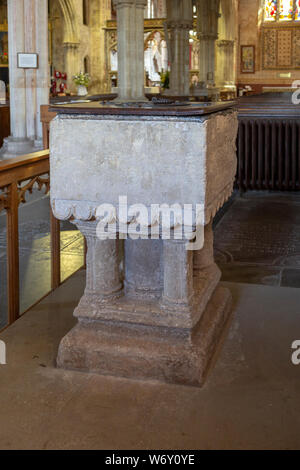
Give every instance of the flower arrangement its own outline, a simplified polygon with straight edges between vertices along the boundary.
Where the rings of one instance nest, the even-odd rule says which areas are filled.
[[[89,74],[81,72],[80,73],[74,76],[73,75],[73,80],[76,85],[79,86],[83,86],[87,87],[90,81],[90,77]]]
[[[3,64],[8,64],[8,55],[5,51],[4,53],[0,54],[0,63]]]
[[[63,72],[57,71],[55,68],[53,76],[51,79],[51,93],[53,96],[57,96],[59,94],[65,95],[67,87],[66,81],[67,79],[67,74]]]
[[[161,85],[162,89],[169,89],[170,72],[168,71],[163,71],[160,73],[161,81]]]

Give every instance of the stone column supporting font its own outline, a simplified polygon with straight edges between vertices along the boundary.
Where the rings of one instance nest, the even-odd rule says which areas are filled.
[[[172,305],[188,307],[193,294],[193,251],[186,250],[186,240],[165,240],[163,243],[163,266],[164,270],[163,274],[164,278],[163,285],[163,289],[162,304],[166,306],[172,306]]]
[[[88,251],[87,252],[87,275],[85,295],[90,296],[95,296],[104,300],[119,297],[122,290],[122,284],[120,280],[120,275],[118,245],[118,240],[100,240],[97,236],[96,230],[97,222],[78,222],[76,225],[84,236],[87,242]]]

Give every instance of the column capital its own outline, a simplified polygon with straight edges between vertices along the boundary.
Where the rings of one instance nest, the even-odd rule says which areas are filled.
[[[206,33],[198,32],[198,39],[205,40],[214,40],[214,41],[218,39],[218,34],[212,33]]]
[[[170,29],[182,29],[182,30],[186,29],[191,30],[193,26],[193,22],[189,20],[179,19],[181,20],[171,20],[167,21],[167,27]]]
[[[218,40],[217,43],[218,46],[221,47],[230,47],[234,46],[235,42],[234,40]]]
[[[138,8],[142,8],[144,9],[147,5],[147,0],[135,0],[136,7]]]
[[[121,8],[128,6],[134,6],[137,8],[145,8],[147,4],[147,0],[113,0],[114,5],[116,9]]]
[[[77,49],[79,47],[80,43],[78,42],[64,42],[63,45],[64,48],[69,49]]]
[[[135,3],[134,0],[113,0],[113,4],[116,9],[122,8],[127,6],[131,6]]]

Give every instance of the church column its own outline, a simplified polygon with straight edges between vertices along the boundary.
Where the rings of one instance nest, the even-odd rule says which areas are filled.
[[[234,50],[235,40],[218,40],[217,43],[218,57],[217,62],[218,60],[219,80],[219,86],[224,88],[229,87],[235,89],[234,74]]]
[[[170,32],[169,45],[169,51],[171,67],[170,80],[170,86],[169,90],[166,90],[166,94],[174,96],[188,96],[190,83],[189,72],[190,57],[189,32],[192,28],[193,23],[192,16],[192,2],[189,0],[167,0],[167,27]]]
[[[49,66],[48,22],[48,14],[47,1],[41,0],[35,0],[36,36],[36,51],[39,56],[39,67],[36,71],[36,116],[35,120],[36,134],[35,136],[36,140],[35,145],[38,147],[42,147],[43,132],[42,131],[42,124],[40,120],[40,111],[41,105],[48,104],[49,102],[49,77],[50,73]]]
[[[166,0],[157,0],[156,7],[156,12],[157,18],[165,18],[167,16],[166,5]]]
[[[67,88],[69,91],[76,92],[76,86],[73,81],[72,77],[80,72],[79,63],[79,53],[78,55],[79,47],[79,42],[64,42],[64,59],[65,71],[67,74]]]
[[[219,22],[219,39],[217,42],[217,81],[218,85],[222,91],[227,92],[234,97],[236,92],[235,79],[235,43],[236,31],[237,11],[237,7],[233,0],[221,0],[221,16]]]
[[[8,5],[9,68],[10,88],[10,102],[11,136],[6,139],[0,153],[0,158],[6,158],[35,151],[42,144],[42,133],[39,110],[41,104],[49,103],[49,76],[48,53],[48,15],[47,2],[43,0],[9,0]],[[37,69],[28,69],[18,68],[17,55],[22,52],[39,54]]]
[[[92,81],[89,87],[89,93],[93,94],[109,92],[108,85],[108,70],[106,58],[106,53],[105,28],[107,20],[111,19],[111,0],[93,0],[90,4],[90,28],[91,34],[90,38],[91,50],[91,71]]]
[[[151,7],[150,12],[147,12],[147,18],[151,19],[152,18],[166,18],[167,14],[166,9],[166,0],[151,0]],[[149,6],[149,2],[148,0],[148,4]]]
[[[216,65],[215,54],[216,42],[218,38],[218,24],[220,0],[197,0],[197,32],[200,43],[199,52],[199,64],[200,72],[199,76],[200,84],[199,90],[201,95],[201,89],[203,96],[216,97],[218,91],[215,87],[215,73]]]
[[[142,101],[146,100],[144,93],[144,11],[146,4],[146,0],[114,0],[117,13],[118,49],[118,96],[117,101],[121,102],[132,101]]]
[[[17,148],[18,143],[21,147],[27,140],[26,125],[26,99],[25,76],[24,70],[17,67],[17,53],[25,50],[25,36],[24,13],[24,4],[23,0],[11,0],[8,4],[8,24],[9,58],[9,70],[10,92],[10,109],[11,131],[11,136],[8,142],[12,145],[14,140]]]

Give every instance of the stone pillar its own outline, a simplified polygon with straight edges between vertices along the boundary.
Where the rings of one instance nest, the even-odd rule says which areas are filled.
[[[225,88],[229,87],[235,89],[234,72],[234,47],[235,43],[234,40],[218,40],[217,43],[217,53],[218,75],[218,79],[219,83],[218,84],[220,88]]]
[[[17,53],[25,50],[25,45],[24,40],[25,36],[24,13],[24,0],[13,0],[8,3],[8,27],[9,49],[9,70],[10,92],[10,109],[11,131],[11,137],[5,140],[4,146],[6,151],[13,150],[17,153],[18,147],[23,148],[29,144],[27,137],[26,120],[26,90],[25,73],[23,69],[17,69]]]
[[[4,145],[0,152],[0,157],[7,158],[21,154],[32,152],[42,147],[42,128],[40,124],[40,105],[49,103],[49,75],[48,52],[48,9],[46,0],[10,0],[8,4],[9,67],[10,87],[11,136],[4,141]],[[22,69],[17,67],[17,56],[19,52],[38,53],[39,57],[38,69]]]
[[[237,35],[236,29],[237,7],[232,1],[221,0],[221,16],[219,22],[219,39],[217,42],[217,84],[221,91],[225,92],[229,98],[234,98],[236,95],[235,72],[235,39]]]
[[[155,17],[158,18],[164,18],[167,16],[166,5],[166,0],[156,0]]]
[[[217,99],[218,95],[218,89],[216,89],[215,78],[215,73],[216,65],[215,54],[216,42],[218,38],[218,25],[220,0],[197,0],[197,9],[198,13],[197,20],[197,32],[200,43],[199,48],[199,65],[200,69],[199,80],[199,86],[195,93],[197,95],[204,96],[210,99]]]
[[[43,148],[43,139],[42,124],[40,120],[40,111],[41,105],[49,104],[49,80],[50,76],[49,59],[48,54],[49,54],[48,31],[48,2],[44,0],[35,0],[36,24],[36,47],[35,49],[39,56],[39,67],[36,71],[36,87],[35,91],[36,95],[36,109],[35,124],[36,130],[35,139],[35,146],[39,148]]]
[[[189,74],[190,56],[189,33],[193,26],[192,11],[192,0],[167,0],[167,28],[169,31],[169,39],[168,43],[169,47],[169,62],[171,63],[170,82],[170,89],[165,91],[165,94],[173,96],[189,96],[190,80]]]
[[[72,77],[80,72],[79,63],[79,42],[64,42],[64,60],[65,70],[67,74],[67,89],[70,91],[76,92],[76,86],[73,81]]]
[[[145,17],[148,19],[159,18],[166,18],[167,15],[166,10],[166,0],[148,0],[147,4],[147,8],[145,13]]]
[[[96,296],[98,300],[111,300],[120,296],[122,292],[122,284],[120,280],[119,258],[118,251],[118,244],[117,240],[100,240],[97,236],[96,230],[97,224],[96,222],[77,222],[76,224],[78,228],[84,236],[87,242],[87,271],[85,295],[89,297]]]
[[[162,305],[174,309],[174,306],[189,307],[193,293],[193,251],[188,251],[186,248],[186,240],[167,240],[163,242],[163,256],[164,276],[164,280],[162,301]]]
[[[89,94],[105,93],[110,92],[110,87],[108,90],[108,82],[107,78],[109,73],[107,65],[106,55],[107,51],[106,52],[105,28],[107,20],[111,19],[111,0],[99,0],[90,2],[90,23],[91,63],[91,72],[92,80],[89,86]]]
[[[144,11],[146,4],[146,0],[114,0],[114,4],[116,8],[117,14],[118,48],[118,102],[139,101],[146,101],[144,93]]]

